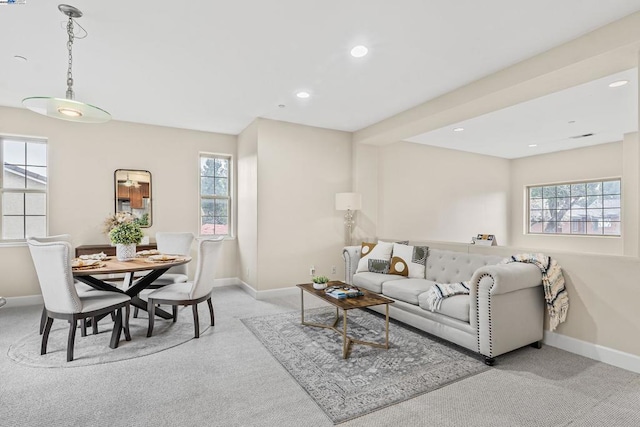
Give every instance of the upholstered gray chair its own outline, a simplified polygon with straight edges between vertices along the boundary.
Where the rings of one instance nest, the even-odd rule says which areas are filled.
[[[187,306],[191,304],[194,318],[195,338],[199,338],[199,320],[197,304],[206,300],[208,304],[211,323],[214,327],[214,315],[211,297],[218,260],[220,255],[223,237],[215,239],[198,239],[198,248],[195,277],[192,282],[174,283],[155,290],[148,295],[147,307],[149,322],[147,337],[151,337],[153,330],[156,304],[163,304],[172,305],[174,314],[173,321],[177,321],[177,306],[182,305]]]
[[[158,251],[164,254],[190,256],[191,246],[195,236],[189,232],[158,232],[155,236]],[[171,268],[165,273],[157,279],[146,289],[141,292],[139,296],[141,299],[146,300],[147,295],[153,290],[170,284],[184,282],[188,281],[188,275],[187,264],[182,264]],[[138,308],[134,306],[134,319],[138,314]]]
[[[68,234],[63,234],[54,236],[33,238],[41,243],[65,241],[71,244],[71,236]],[[106,292],[97,290],[88,285],[81,282],[75,281],[74,283],[77,292],[79,296],[83,296],[90,292],[94,292],[96,296],[97,294]],[[39,332],[41,336],[45,326],[47,316],[46,315],[46,308],[43,306],[41,317]],[[82,336],[86,336],[86,323],[84,320],[81,325]],[[94,319],[93,324],[93,332],[97,334],[97,324]]]
[[[75,341],[75,334],[78,319],[83,321],[88,318],[93,318],[115,312],[115,321],[110,343],[110,348],[117,348],[123,326],[126,340],[130,340],[129,325],[129,317],[130,297],[123,293],[111,292],[89,292],[81,296],[77,292],[71,270],[72,246],[68,241],[51,241],[51,238],[29,238],[27,241],[36,271],[45,304],[46,316],[46,322],[42,336],[41,354],[46,354],[48,337],[55,317],[69,321],[69,328],[67,350],[67,361],[72,361]],[[122,311],[124,306],[126,314],[123,322]]]
[[[155,236],[158,251],[164,254],[168,254],[190,256],[191,247],[194,237],[192,233],[188,232],[158,232]],[[182,265],[173,267],[153,282],[151,287],[159,287],[174,283],[186,282],[188,279],[187,263]]]

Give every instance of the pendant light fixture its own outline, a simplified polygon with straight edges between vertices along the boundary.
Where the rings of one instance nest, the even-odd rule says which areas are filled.
[[[23,99],[23,105],[30,110],[49,117],[75,122],[88,123],[102,123],[110,120],[111,116],[108,112],[100,108],[81,102],[74,100],[72,69],[72,48],[74,40],[74,19],[82,17],[82,12],[78,9],[72,6],[64,4],[60,4],[58,8],[64,15],[68,17],[67,29],[68,39],[67,43],[68,55],[67,87],[66,98],[44,97],[30,97]]]

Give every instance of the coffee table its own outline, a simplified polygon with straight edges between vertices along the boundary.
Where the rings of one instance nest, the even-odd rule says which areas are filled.
[[[342,299],[337,299],[327,295],[324,290],[315,290],[312,283],[295,285],[301,289],[301,321],[302,325],[332,329],[343,336],[343,358],[348,359],[350,348],[352,343],[368,345],[373,347],[389,349],[389,304],[393,303],[393,300],[368,291],[364,289],[359,289],[365,294],[361,296]],[[360,340],[347,336],[347,314],[348,310],[359,308],[364,308],[383,304],[386,306],[385,336],[385,344]],[[332,325],[307,322],[305,321],[304,314],[304,293],[306,292],[336,307],[336,317]],[[340,318],[339,312],[342,309],[343,326],[341,332],[336,326]],[[346,286],[344,282],[334,281],[328,283],[328,287],[335,286]]]

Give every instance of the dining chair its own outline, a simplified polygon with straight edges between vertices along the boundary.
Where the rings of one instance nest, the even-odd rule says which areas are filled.
[[[117,348],[123,327],[126,341],[130,341],[129,324],[130,297],[123,293],[111,292],[89,292],[80,296],[76,288],[71,271],[72,247],[68,241],[51,241],[51,238],[28,238],[27,242],[36,271],[45,304],[46,320],[42,336],[41,354],[46,354],[48,338],[54,319],[63,319],[69,321],[69,329],[67,347],[67,361],[73,361],[75,334],[78,320],[84,321],[88,318],[93,318],[115,312],[115,320],[110,343],[110,348]],[[123,322],[122,308],[126,308]]]
[[[37,239],[40,243],[65,241],[71,244],[71,235],[67,234],[61,234],[63,235],[58,235],[46,237],[37,237],[32,239]],[[83,296],[89,292],[95,292],[94,296],[99,293],[103,293],[106,291],[100,291],[95,289],[88,285],[81,282],[75,281],[74,283],[77,292],[79,296]],[[46,313],[46,309],[43,305],[39,330],[39,334],[42,335],[45,327],[47,317]],[[86,323],[84,320],[81,325],[81,335],[86,337]],[[94,334],[97,334],[97,324],[94,318],[92,321]]]
[[[189,256],[194,236],[191,232],[157,232],[155,236],[156,240],[157,249],[160,253],[167,254]],[[165,273],[157,279],[146,289],[141,292],[140,298],[146,301],[146,296],[153,290],[170,284],[184,282],[188,281],[188,275],[187,264],[172,267]],[[133,317],[137,319],[138,313],[138,308],[134,307]]]
[[[196,270],[194,280],[190,282],[174,283],[155,290],[148,295],[147,308],[149,321],[147,337],[151,337],[153,332],[156,304],[162,304],[171,305],[174,309],[173,323],[177,321],[177,306],[192,306],[195,332],[195,338],[199,338],[199,320],[197,304],[206,300],[209,308],[211,326],[214,326],[214,317],[213,304],[211,298],[219,256],[221,251],[223,236],[215,239],[197,239],[197,253]]]

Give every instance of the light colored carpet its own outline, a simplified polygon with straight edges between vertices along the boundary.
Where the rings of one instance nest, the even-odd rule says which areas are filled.
[[[36,330],[26,335],[10,346],[7,354],[14,362],[33,367],[52,368],[72,368],[90,365],[115,362],[148,355],[174,347],[194,338],[194,328],[190,306],[187,312],[180,314],[184,309],[179,310],[179,317],[183,318],[181,322],[174,323],[170,320],[158,319],[154,324],[154,329],[152,337],[146,338],[148,319],[145,312],[141,312],[139,318],[130,318],[130,327],[131,341],[126,341],[122,332],[118,348],[114,349],[109,348],[113,323],[108,317],[100,321],[97,335],[92,334],[92,329],[88,328],[87,337],[82,337],[79,329],[76,333],[74,352],[74,361],[66,362],[66,355],[68,331],[68,322],[58,319],[54,320],[53,326],[49,336],[46,355],[40,355],[41,337]],[[210,321],[208,312],[200,315],[200,334],[206,333]]]
[[[352,343],[349,359],[342,359],[342,336],[329,329],[301,325],[299,311],[280,314],[242,319],[244,323],[309,394],[334,423],[340,423],[417,396],[488,369],[481,360],[467,352],[395,323],[390,324],[390,346],[388,350]],[[385,321],[383,316],[362,310],[350,310],[348,317],[348,335],[356,339],[384,344]],[[332,324],[335,318],[335,310],[330,307],[304,311],[306,321],[322,324]],[[342,330],[342,317],[336,326],[338,330]]]
[[[17,364],[6,357],[8,347],[23,336],[38,329],[40,307],[0,308],[0,426],[51,427],[225,426],[332,427],[333,423],[292,377],[239,319],[299,310],[300,296],[298,291],[257,302],[238,287],[215,288],[213,298],[216,309],[216,325],[201,337],[161,352],[120,362],[87,366],[74,369],[38,369]],[[574,355],[545,345],[541,350],[527,347],[497,358],[496,366],[482,373],[341,424],[340,427],[461,426],[521,427],[593,426],[624,427],[640,425],[640,375]],[[178,320],[190,325],[187,313]],[[309,308],[322,306],[309,299]]]

